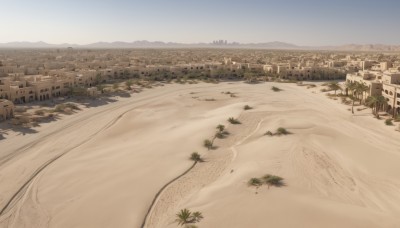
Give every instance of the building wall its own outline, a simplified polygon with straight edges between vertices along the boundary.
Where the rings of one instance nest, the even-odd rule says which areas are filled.
[[[11,118],[12,117],[13,117],[15,109],[14,105],[11,101],[5,100],[0,100],[0,121],[3,121]]]

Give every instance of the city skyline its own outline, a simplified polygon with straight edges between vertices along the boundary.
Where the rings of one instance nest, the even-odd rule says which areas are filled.
[[[165,2],[157,0],[143,2],[122,0],[114,1],[107,0],[99,2],[90,0],[83,2],[62,0],[57,2],[46,0],[32,2],[27,0],[14,1],[0,0],[1,4],[8,7],[0,16],[0,20],[7,23],[0,23],[0,29],[4,32],[0,38],[0,43],[28,41],[33,42],[43,41],[47,43],[56,44],[68,43],[73,44],[87,44],[99,42],[129,42],[143,40],[183,43],[207,43],[221,39],[231,42],[248,43],[260,43],[278,41],[289,43],[301,46],[322,46],[352,44],[376,44],[399,45],[398,39],[400,32],[396,29],[396,23],[400,17],[395,11],[400,7],[400,3],[394,0],[374,1],[363,1],[357,0],[350,2],[341,0],[333,2],[310,0],[299,2],[294,0],[276,1],[266,1],[254,0],[245,2],[233,1],[221,1],[215,2],[207,0],[201,2],[176,0]]]

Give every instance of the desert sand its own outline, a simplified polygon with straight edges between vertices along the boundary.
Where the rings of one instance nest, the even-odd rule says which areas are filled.
[[[233,83],[180,85],[174,84],[148,90],[106,105],[92,108],[39,127],[34,134],[16,135],[0,141],[0,227],[97,227],[140,227],[154,197],[161,187],[185,171],[194,164],[187,157],[196,150],[206,161],[199,163],[184,176],[171,184],[160,194],[151,210],[145,227],[176,227],[175,214],[181,209],[186,208],[202,212],[204,219],[196,225],[202,227],[400,227],[400,133],[395,131],[395,127],[387,126],[381,121],[372,118],[369,110],[352,115],[346,106],[337,101],[327,99],[324,95],[293,84],[263,83],[253,85],[237,82]],[[268,173],[284,177],[285,186],[268,188],[264,186],[257,189],[246,184],[250,178],[263,176]],[[213,137],[217,124],[225,124],[230,134],[226,139],[215,139],[216,149],[208,151],[202,144],[204,139]],[[263,136],[266,131],[275,131],[279,126],[291,131],[291,135],[271,137]],[[230,117],[238,118],[243,124],[231,125],[226,121]],[[274,93],[270,86],[276,86],[284,90]],[[245,104],[252,106],[252,110],[243,111]],[[221,93],[227,91],[234,92],[236,97]]]

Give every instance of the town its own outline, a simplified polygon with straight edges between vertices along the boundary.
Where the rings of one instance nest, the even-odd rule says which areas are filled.
[[[60,97],[73,95],[75,91],[80,91],[80,95],[97,96],[104,89],[98,85],[113,83],[125,80],[141,80],[153,82],[189,80],[240,80],[255,81],[263,77],[289,81],[312,81],[331,80],[363,83],[369,87],[368,95],[384,95],[388,102],[387,111],[395,109],[397,114],[400,110],[400,101],[396,101],[400,96],[400,92],[396,92],[400,82],[400,62],[397,55],[372,53],[356,53],[293,51],[213,49],[145,50],[84,50],[68,48],[52,50],[9,50],[5,49],[0,51],[0,119],[5,120],[13,116],[15,105],[38,101],[45,101]]]

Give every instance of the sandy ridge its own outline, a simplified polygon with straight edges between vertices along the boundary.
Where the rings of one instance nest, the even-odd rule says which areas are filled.
[[[227,129],[231,134],[225,139],[216,139],[215,144],[218,148],[217,150],[209,152],[205,158],[205,162],[199,164],[192,169],[185,175],[175,181],[162,191],[151,210],[146,223],[144,227],[152,228],[155,227],[163,227],[167,224],[173,223],[173,219],[176,212],[179,208],[180,203],[185,199],[187,199],[190,195],[216,180],[226,169],[235,157],[234,146],[238,146],[254,133],[259,128],[265,113],[261,112],[243,112],[238,119],[243,124],[237,125],[230,125]]]

